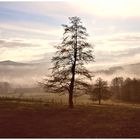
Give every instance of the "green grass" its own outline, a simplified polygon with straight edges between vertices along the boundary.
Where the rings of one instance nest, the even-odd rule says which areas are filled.
[[[74,109],[68,109],[66,105],[52,104],[48,104],[33,102],[32,104],[22,103],[13,102],[9,100],[0,100],[0,137],[3,138],[140,138],[140,108],[136,108],[128,106],[118,105],[110,105],[112,104],[98,106],[100,105],[84,106],[77,105]]]

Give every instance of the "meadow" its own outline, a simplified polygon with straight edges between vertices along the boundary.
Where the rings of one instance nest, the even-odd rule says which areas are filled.
[[[8,99],[1,98],[0,103],[0,137],[3,138],[140,138],[140,105],[125,104],[109,103],[105,103],[104,101],[102,105],[98,105],[96,102],[91,104],[76,104],[75,109],[68,109],[67,104],[56,102],[55,103],[49,102],[40,102],[37,100],[22,100],[18,101],[18,99],[6,98]]]

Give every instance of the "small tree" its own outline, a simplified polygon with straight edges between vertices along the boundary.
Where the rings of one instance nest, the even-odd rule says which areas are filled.
[[[104,79],[98,78],[96,81],[95,85],[94,83],[94,88],[91,95],[91,99],[94,100],[98,100],[99,102],[99,106],[101,103],[101,99],[108,99],[110,96],[111,95],[108,89],[108,86],[107,81],[102,80]]]
[[[87,38],[88,34],[86,32],[86,28],[82,26],[82,23],[79,17],[71,17],[69,18],[70,22],[70,25],[61,25],[64,27],[64,31],[62,43],[60,45],[56,46],[57,51],[55,55],[52,59],[53,67],[51,76],[45,79],[44,84],[44,88],[49,92],[53,92],[62,93],[60,92],[66,93],[67,90],[69,94],[69,107],[73,109],[73,94],[77,92],[77,93],[86,91],[86,89],[89,85],[86,79],[84,78],[91,80],[91,74],[86,68],[84,65],[86,63],[93,62],[94,60],[93,51],[93,47],[87,42]]]

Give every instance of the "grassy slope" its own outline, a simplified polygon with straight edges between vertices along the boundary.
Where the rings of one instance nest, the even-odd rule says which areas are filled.
[[[69,137],[80,138],[94,138],[96,137],[101,138],[105,138],[126,137],[124,138],[133,137],[140,137],[140,108],[134,108],[130,107],[105,105],[97,106],[99,105],[89,106],[78,106],[73,109],[69,109],[65,106],[46,106],[42,104],[21,104],[13,103],[9,101],[0,101],[0,137],[23,138],[39,138],[43,137],[48,138],[52,137],[57,138],[65,138]]]

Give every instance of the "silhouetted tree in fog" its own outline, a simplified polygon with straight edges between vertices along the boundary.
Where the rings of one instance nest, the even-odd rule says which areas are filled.
[[[101,100],[104,99],[108,99],[111,95],[110,91],[108,90],[108,86],[107,81],[102,80],[104,79],[98,78],[96,81],[95,85],[94,83],[94,88],[90,96],[91,96],[91,98],[94,102],[94,100],[98,100],[99,102],[99,104],[101,104]]]
[[[67,91],[69,94],[69,107],[73,109],[73,96],[74,92],[78,92],[80,91],[85,92],[89,85],[87,81],[88,79],[91,80],[91,73],[85,68],[84,64],[95,61],[94,60],[93,52],[93,48],[87,41],[87,37],[88,35],[86,31],[86,28],[82,26],[82,23],[79,17],[71,17],[69,18],[70,22],[70,25],[61,25],[65,28],[64,29],[63,39],[60,45],[56,46],[57,51],[55,55],[52,59],[53,67],[51,76],[45,79],[44,84],[44,88],[49,92],[53,92],[60,93],[60,92],[64,93]]]

